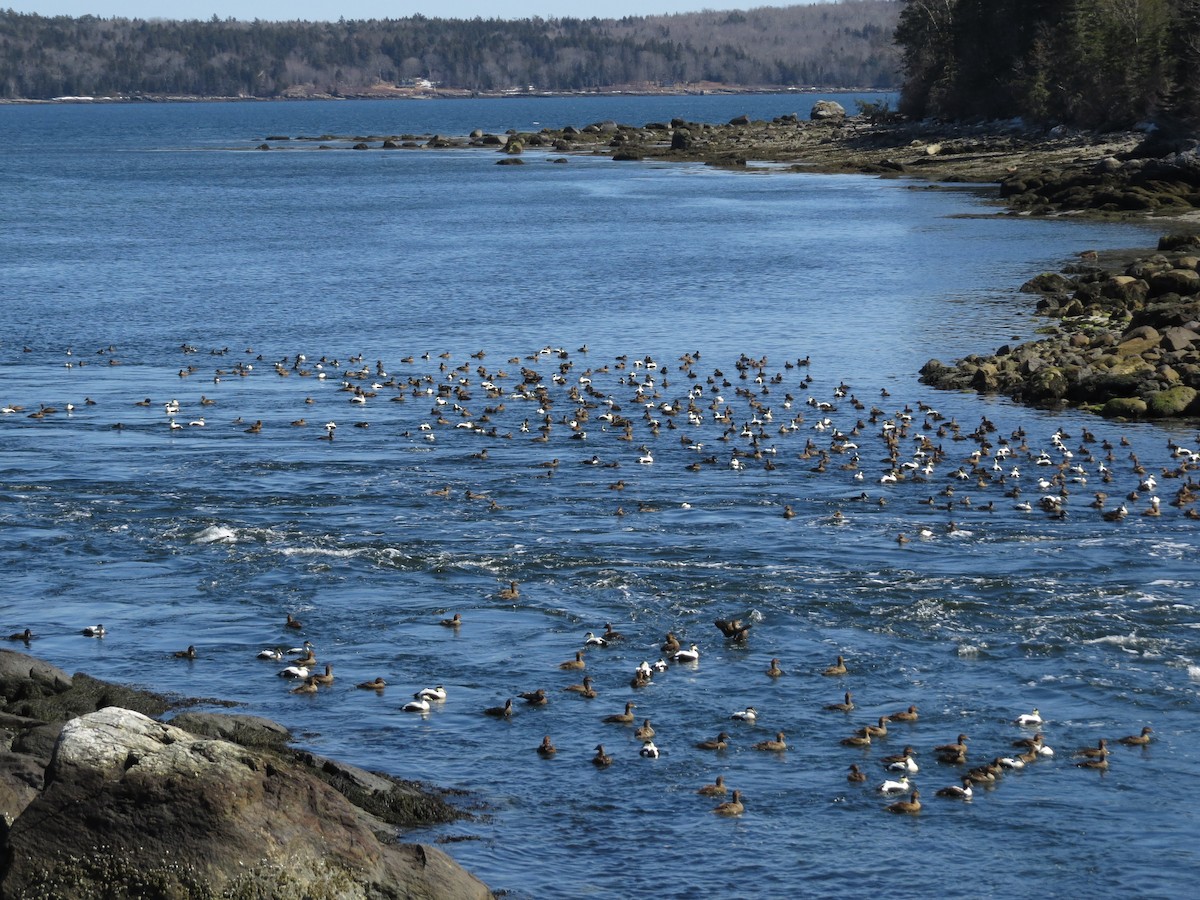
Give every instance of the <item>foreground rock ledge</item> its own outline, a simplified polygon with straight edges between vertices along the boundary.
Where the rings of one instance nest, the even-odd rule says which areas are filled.
[[[272,750],[254,749],[217,738],[202,737],[128,709],[108,707],[74,718],[60,728],[40,785],[35,761],[46,724],[4,712],[0,728],[13,738],[3,756],[6,780],[29,789],[0,791],[8,827],[0,894],[6,898],[139,896],[171,898],[490,898],[487,887],[437,848],[393,842],[395,827],[350,802],[342,792],[314,775],[309,767]],[[70,690],[72,678],[30,657],[0,650],[0,690],[12,709],[24,659],[27,687]]]

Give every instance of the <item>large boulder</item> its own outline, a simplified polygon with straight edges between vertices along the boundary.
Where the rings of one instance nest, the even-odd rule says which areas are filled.
[[[46,776],[45,788],[13,823],[8,835],[7,867],[0,890],[7,896],[111,897],[113,885],[122,886],[122,895],[175,898],[220,896],[338,898],[488,898],[488,888],[432,846],[392,844],[392,828],[350,803],[340,792],[279,755],[199,736],[128,710],[111,707],[73,719],[64,726]]]
[[[810,120],[815,121],[839,121],[845,119],[846,115],[846,111],[844,107],[835,101],[829,100],[820,100],[815,102],[810,112]]]
[[[1151,393],[1146,398],[1147,414],[1153,417],[1174,417],[1184,415],[1195,402],[1197,397],[1197,390],[1185,385],[1177,385],[1166,390]]]
[[[1186,296],[1195,295],[1200,289],[1200,274],[1191,269],[1177,268],[1155,274],[1150,280],[1150,291],[1153,296],[1159,296],[1170,293]]]
[[[1101,410],[1101,415],[1106,418],[1125,419],[1140,419],[1147,413],[1147,405],[1144,400],[1134,397],[1120,397],[1108,400]]]

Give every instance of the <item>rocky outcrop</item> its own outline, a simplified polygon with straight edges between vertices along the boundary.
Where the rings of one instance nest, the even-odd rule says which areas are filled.
[[[488,888],[435,848],[396,842],[397,827],[446,821],[462,814],[425,788],[285,747],[286,730],[257,717],[185,712],[168,724],[131,709],[105,705],[55,721],[56,711],[90,705],[114,693],[152,710],[163,703],[162,698],[67,674],[23,654],[0,650],[0,811],[4,818],[4,868],[0,875],[0,897],[96,897],[109,896],[295,898],[489,897]],[[19,710],[40,710],[48,720],[22,714]]]
[[[1038,313],[1059,320],[1046,339],[1000,348],[990,356],[968,356],[951,366],[932,359],[921,369],[921,380],[936,387],[1005,394],[1020,402],[1042,407],[1077,406],[1091,409],[1109,417],[1134,418],[1200,417],[1200,242],[1200,238],[1175,235],[1164,239],[1157,253],[1133,259],[1100,261],[1075,267],[1067,274],[1046,273],[1029,281],[1022,290],[1039,294]]]
[[[846,111],[844,107],[835,101],[827,100],[819,100],[814,103],[810,113],[810,119],[814,121],[836,120],[840,121],[846,118]]]
[[[1194,143],[1186,149],[1158,154],[1152,138],[1125,153],[1105,156],[1088,167],[1061,169],[1044,167],[1034,171],[1019,169],[1001,182],[1000,195],[1011,208],[1042,214],[1081,209],[1118,216],[1130,213],[1150,213],[1167,214],[1185,212],[1200,207],[1200,151]]]

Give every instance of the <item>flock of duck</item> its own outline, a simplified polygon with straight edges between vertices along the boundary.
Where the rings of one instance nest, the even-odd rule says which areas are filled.
[[[282,429],[301,435],[316,407],[320,440],[343,443],[335,404],[342,403],[355,429],[383,427],[399,438],[461,457],[461,484],[430,487],[428,495],[506,508],[475,467],[500,465],[525,470],[531,479],[561,479],[568,470],[590,473],[631,466],[637,474],[609,475],[608,489],[623,498],[644,491],[644,498],[615,505],[616,516],[661,510],[653,473],[666,466],[677,472],[763,472],[778,480],[778,515],[794,519],[806,496],[838,525],[852,503],[880,507],[902,500],[930,516],[893,536],[898,545],[967,531],[958,523],[965,516],[1041,514],[1049,522],[1079,514],[1118,524],[1129,515],[1197,517],[1199,450],[1167,440],[1167,462],[1145,466],[1126,438],[1101,439],[1084,427],[1077,438],[1059,427],[1040,444],[1021,428],[1003,431],[986,417],[970,428],[925,403],[894,405],[885,389],[869,402],[843,381],[819,391],[808,356],[771,365],[766,357],[739,356],[730,367],[702,370],[698,350],[667,363],[648,356],[622,355],[602,364],[590,362],[586,345],[573,353],[549,346],[492,368],[481,350],[455,366],[449,354],[403,357],[397,366],[299,353],[271,359],[249,351],[231,363],[225,348],[208,352],[218,360],[210,372],[188,361],[176,373],[181,385],[206,378],[214,385],[196,401],[138,398],[117,411],[91,400],[0,407],[0,420],[94,420],[103,412],[113,429],[161,430],[172,438],[235,428],[262,441]],[[979,786],[994,786],[1002,775],[1054,755],[1040,732],[1014,738],[1014,749],[968,769],[968,735],[931,749],[938,764],[962,772],[957,783],[936,791],[942,797],[969,801]],[[278,674],[296,682],[291,692],[311,695],[334,685],[333,664],[320,671],[312,642],[266,649],[260,658],[287,664]],[[229,410],[219,384],[263,377],[306,385],[294,409],[276,400],[251,410]],[[884,809],[905,815],[920,811],[917,752],[909,746],[883,759],[881,794],[910,793]],[[667,633],[658,662],[642,661],[627,677],[634,693],[674,667],[700,665],[701,648]],[[915,729],[919,713],[915,704],[863,726],[840,743],[868,753],[896,722]],[[635,699],[600,721],[632,729],[642,758],[657,759],[662,751],[649,717],[637,723]],[[730,730],[763,723],[753,706],[731,712],[728,725],[711,737],[690,741],[698,751],[724,753],[737,744]],[[559,667],[565,674],[585,671],[594,654],[624,639],[610,625],[584,636],[583,646]],[[482,711],[489,719],[510,720],[522,706],[547,706],[554,690],[539,686]],[[735,817],[746,809],[740,789],[729,794],[722,775],[697,793],[722,800],[715,813]],[[416,690],[400,711],[425,715],[449,698],[440,684]],[[1078,766],[1107,769],[1110,751],[1103,740],[1097,748],[1084,748]],[[746,642],[751,625],[739,620],[716,620],[725,641]],[[774,736],[749,744],[755,752],[787,754],[787,734],[776,729]],[[599,695],[591,673],[557,690],[589,700]],[[602,770],[615,762],[600,740],[591,762]],[[851,671],[841,655],[822,674],[836,680]],[[1014,722],[1021,729],[1038,729],[1043,724],[1036,711]],[[849,714],[856,709],[851,692],[827,711]],[[496,597],[509,602],[521,596],[518,582],[512,580]],[[383,694],[389,682],[378,676],[356,687]],[[545,759],[558,753],[550,734],[534,750]],[[866,785],[872,778],[855,762],[847,780]],[[1152,733],[1148,727],[1119,743],[1144,746]],[[98,352],[104,365],[120,364],[114,347]],[[806,486],[821,482],[833,485],[819,501]],[[774,658],[763,676],[777,679],[786,673]],[[456,631],[465,624],[458,613],[439,624]],[[683,509],[703,499],[702,487],[691,500],[671,501]],[[68,355],[67,366],[80,369],[92,361]],[[284,627],[298,633],[303,626],[289,615]],[[180,351],[190,358],[200,350],[185,344]],[[519,441],[527,445],[523,453],[505,450]],[[195,648],[174,655],[195,661]],[[30,630],[11,636],[29,642]]]
[[[1040,514],[1052,521],[1088,514],[1115,523],[1131,515],[1197,517],[1199,450],[1168,440],[1169,461],[1156,469],[1141,462],[1127,439],[1099,439],[1085,426],[1077,438],[1060,427],[1037,446],[1023,428],[1003,432],[985,416],[971,428],[925,403],[889,407],[886,388],[871,402],[843,381],[817,392],[809,356],[776,364],[743,354],[729,367],[702,368],[698,349],[668,363],[626,354],[600,365],[589,361],[586,345],[575,352],[549,346],[492,368],[483,349],[454,366],[449,353],[403,357],[395,368],[354,354],[344,361],[327,354],[311,360],[304,352],[270,359],[247,348],[244,359],[228,360],[229,348],[208,350],[219,361],[207,371],[192,362],[178,368],[180,384],[209,378],[215,395],[192,401],[138,396],[124,409],[98,408],[94,399],[0,406],[0,421],[16,416],[39,421],[105,415],[115,429],[161,427],[173,434],[235,429],[260,436],[309,427],[314,406],[323,413],[313,423],[326,443],[338,439],[337,403],[341,401],[359,430],[382,425],[402,439],[459,454],[464,436],[475,441],[459,486],[443,485],[429,493],[504,509],[503,500],[474,482],[472,466],[517,466],[536,478],[553,479],[572,465],[588,476],[634,463],[638,475],[613,476],[607,487],[621,499],[653,484],[655,467],[674,466],[694,472],[778,472],[781,516],[794,517],[802,500],[785,498],[789,489],[828,481],[835,496],[822,499],[822,515],[833,502],[832,522],[845,522],[850,504],[886,505],[894,499],[917,499],[932,515],[893,535],[898,544],[965,532],[960,523],[966,515]],[[306,384],[292,412],[275,398],[233,416],[219,393],[223,380],[260,378]],[[660,511],[661,503],[647,498],[616,504],[615,513]],[[121,364],[114,347],[96,352],[108,366]],[[90,360],[67,351],[67,367],[85,367]],[[507,449],[511,442],[529,442],[524,453]],[[179,350],[189,358],[201,350],[186,343]],[[537,450],[559,442],[558,456]]]
[[[218,360],[209,370],[189,361],[176,372],[181,386],[197,378],[214,385],[197,400],[131,398],[125,409],[99,408],[92,398],[0,406],[0,420],[107,419],[113,429],[160,427],[175,436],[236,428],[253,436],[308,428],[315,407],[322,412],[313,422],[325,442],[339,441],[339,401],[357,430],[383,425],[399,438],[459,455],[470,438],[475,448],[464,461],[461,486],[446,484],[430,491],[432,495],[486,502],[497,511],[504,503],[474,477],[474,466],[518,466],[538,478],[555,479],[570,466],[588,474],[634,464],[638,475],[612,476],[607,487],[622,499],[654,484],[654,472],[664,465],[693,472],[778,472],[780,494],[819,481],[831,483],[834,522],[846,521],[843,508],[855,503],[885,505],[893,499],[916,499],[939,517],[894,534],[897,544],[963,531],[961,518],[981,514],[1041,514],[1051,521],[1082,514],[1117,523],[1131,515],[1159,518],[1173,509],[1195,519],[1200,450],[1167,440],[1168,461],[1156,467],[1144,464],[1126,439],[1099,439],[1086,427],[1075,437],[1059,427],[1038,446],[1022,427],[1003,432],[985,416],[972,428],[926,404],[890,406],[886,388],[869,401],[843,381],[817,391],[811,358],[788,359],[779,365],[743,354],[728,367],[701,368],[701,351],[688,352],[670,362],[624,354],[602,364],[590,361],[586,345],[573,352],[550,346],[490,367],[482,349],[455,366],[450,353],[402,357],[396,366],[366,362],[361,354],[346,359],[297,353],[272,359],[250,350],[230,362],[228,347],[207,351]],[[252,409],[231,410],[220,394],[222,381],[264,378],[305,384],[294,407],[273,397]],[[656,512],[663,507],[652,495],[613,508],[615,514]],[[110,366],[122,362],[115,347],[97,350],[98,361]],[[778,508],[785,518],[796,517],[801,499],[779,500]],[[97,362],[67,350],[66,366],[77,369]],[[189,359],[202,351],[187,343],[179,349]],[[523,454],[507,448],[518,440],[530,444]]]
[[[960,732],[951,742],[933,746],[930,752],[938,770],[953,774],[958,782],[937,789],[936,797],[971,802],[979,788],[992,790],[1004,775],[1057,756],[1043,730],[1048,724],[1037,708],[1010,721],[1018,731],[1001,753],[970,767],[970,736]],[[882,809],[895,814],[917,814],[923,809],[916,778],[923,769],[911,741],[921,716],[917,704],[878,717],[839,741],[842,747],[867,754],[895,733],[896,724],[905,729],[903,750],[877,758],[881,773],[873,790],[889,801]],[[334,684],[333,664],[325,663],[320,673],[314,644],[306,639],[295,648],[269,647],[258,652],[258,659],[285,664],[277,676],[299,683],[289,690],[294,694],[313,694]],[[514,721],[522,709],[545,708],[554,702],[551,690],[590,701],[600,696],[592,673],[553,690],[542,687],[516,693],[499,705],[482,708],[481,715],[495,720]],[[686,646],[670,631],[660,644],[661,656],[653,663],[643,659],[629,674],[629,689],[636,694],[664,673],[682,665],[696,672],[702,655],[696,642]],[[661,734],[649,718],[634,713],[639,707],[635,700],[625,700],[623,710],[595,717],[600,724],[632,730],[640,758],[655,760],[664,752],[655,741]],[[607,622],[602,633],[586,632],[582,648],[556,666],[564,676],[586,671],[602,650],[624,644],[626,637]],[[689,742],[696,750],[718,754],[737,749],[738,742],[728,729],[762,724],[755,705],[729,712],[728,723],[715,736]],[[696,795],[721,800],[712,811],[721,816],[741,816],[746,809],[743,791],[727,786],[723,773],[695,790]],[[450,693],[443,684],[417,689],[398,711],[426,715],[447,702]],[[1095,747],[1081,747],[1071,754],[1074,767],[1104,772],[1109,768],[1110,742],[1102,737]],[[743,748],[780,756],[789,750],[786,732],[779,730],[771,737],[743,742]],[[748,640],[752,624],[739,620],[716,619],[714,623],[726,640],[743,646]],[[815,673],[836,681],[854,673],[841,654],[830,664]],[[821,706],[822,712],[849,715],[858,709],[851,691],[846,689],[841,700]],[[1152,741],[1153,728],[1144,725],[1139,733],[1118,738],[1114,743],[1128,747],[1144,747]],[[600,770],[612,766],[617,758],[602,741],[594,746],[591,763]],[[869,786],[874,779],[860,762],[850,763],[846,778],[850,784]],[[357,683],[356,688],[383,696],[389,683],[383,676]],[[542,759],[554,758],[559,750],[548,733],[533,750]],[[786,674],[775,657],[763,671],[765,679],[778,679]],[[437,623],[456,632],[465,625],[461,612]],[[303,630],[302,624],[289,613],[282,627],[295,633]],[[81,629],[84,636],[103,637],[107,632],[102,624]],[[172,653],[176,659],[197,660],[195,646]],[[8,638],[29,643],[32,633],[27,629]],[[498,593],[520,592],[515,581]],[[618,673],[610,667],[602,676],[611,681]],[[908,794],[907,799],[893,800],[895,794]]]
[[[1031,712],[1018,715],[1010,723],[1020,731],[1005,750],[988,761],[968,767],[969,735],[960,732],[953,741],[932,747],[931,753],[938,767],[955,772],[959,782],[937,789],[936,797],[971,802],[978,788],[993,789],[1004,775],[1056,756],[1042,729],[1048,724],[1036,707]],[[886,799],[907,792],[909,798],[892,801],[882,808],[890,813],[917,814],[923,809],[915,779],[922,770],[917,751],[909,742],[920,718],[917,704],[878,717],[839,741],[842,747],[867,753],[894,733],[888,726],[898,723],[906,730],[903,750],[877,759],[883,773],[874,790]],[[257,659],[286,665],[277,671],[278,677],[298,683],[289,689],[292,694],[314,694],[335,684],[333,664],[326,662],[320,672],[314,643],[307,639],[288,649],[278,646],[259,650]],[[696,642],[685,647],[673,632],[668,632],[660,645],[661,655],[656,662],[642,661],[633,670],[628,681],[631,692],[651,686],[657,676],[679,666],[698,668],[701,654]],[[635,715],[636,701],[625,700],[623,711],[596,717],[601,724],[628,727],[639,744],[638,757],[657,760],[662,752],[654,739],[660,735],[650,718]],[[591,652],[622,644],[626,637],[607,622],[602,633],[586,632],[582,649],[556,667],[561,673],[570,674],[587,670]],[[503,704],[482,709],[482,716],[511,722],[521,708],[541,708],[551,705],[551,693],[541,686],[507,698]],[[722,816],[741,816],[747,807],[741,789],[729,789],[722,774],[695,790],[698,796],[721,799],[712,812]],[[448,701],[449,693],[443,684],[418,689],[398,710],[423,715]],[[1101,737],[1096,746],[1076,749],[1072,754],[1074,767],[1103,772],[1109,770],[1110,742]],[[735,738],[724,727],[714,737],[690,742],[696,750],[720,754],[735,748]],[[727,641],[745,644],[752,625],[741,620],[714,620]],[[776,731],[774,736],[748,743],[751,750],[772,754],[785,754],[789,748],[785,731]],[[557,691],[591,701],[599,696],[592,674],[587,674],[578,682],[567,684]],[[1153,728],[1144,725],[1139,733],[1118,738],[1114,743],[1128,747],[1144,747],[1152,741]],[[816,671],[825,678],[838,679],[853,674],[843,655],[838,655],[834,663]],[[822,711],[848,715],[858,710],[851,691],[846,690],[841,700],[824,705]],[[761,723],[755,705],[732,711],[727,720],[750,727]],[[600,770],[613,766],[615,759],[602,742],[595,745],[591,763]],[[873,779],[859,762],[849,764],[847,782],[867,786]],[[389,681],[379,676],[356,684],[357,689],[383,696]],[[548,733],[533,750],[543,759],[555,758],[559,750]],[[465,625],[461,612],[440,620],[440,626],[457,631]],[[81,635],[101,639],[109,633],[103,624],[83,626]],[[191,661],[201,658],[194,644],[173,653],[173,658]],[[763,672],[764,678],[777,679],[786,674],[775,657]],[[282,628],[296,635],[303,631],[304,625],[289,612]],[[28,628],[7,636],[28,646],[36,635]],[[500,593],[520,592],[514,581]]]

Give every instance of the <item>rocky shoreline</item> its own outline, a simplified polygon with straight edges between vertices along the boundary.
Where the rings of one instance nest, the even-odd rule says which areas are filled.
[[[921,370],[921,382],[940,388],[1004,394],[1023,404],[1044,408],[1080,407],[1116,419],[1200,418],[1200,237],[1194,234],[1164,236],[1155,254],[1084,254],[1084,260],[1064,273],[1044,273],[1027,282],[1021,290],[1038,295],[1037,313],[1057,321],[1044,339],[1001,348],[987,356],[971,355],[949,366],[933,358]]]
[[[253,716],[186,711],[163,723],[161,716],[181,706],[162,696],[67,673],[29,655],[0,649],[0,836],[5,841],[0,896],[9,898],[143,896],[174,898],[490,898],[489,889],[436,847],[398,842],[399,830],[459,819],[466,814],[432,789],[292,749],[286,728]]]

